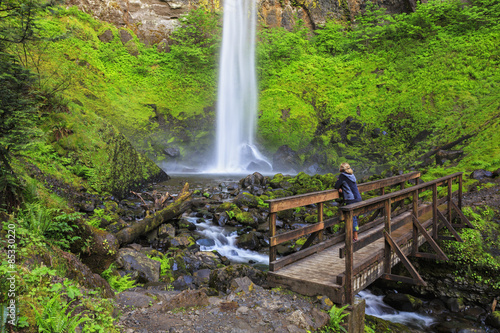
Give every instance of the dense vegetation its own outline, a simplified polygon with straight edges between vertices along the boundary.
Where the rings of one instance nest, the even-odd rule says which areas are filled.
[[[66,262],[54,262],[54,270],[43,265],[44,253],[56,258],[76,243],[88,246],[74,231],[81,226],[83,215],[71,209],[72,193],[81,192],[97,196],[122,195],[126,189],[161,173],[158,167],[133,147],[160,163],[166,159],[164,147],[179,147],[187,164],[210,157],[214,128],[218,49],[221,33],[220,12],[197,9],[182,19],[180,28],[171,36],[171,45],[146,46],[129,30],[116,28],[107,23],[97,21],[76,9],[24,0],[0,1],[0,179],[0,216],[3,223],[2,243],[9,225],[15,225],[18,237],[17,258],[39,258],[18,264],[19,271],[16,293],[21,303],[18,327],[38,325],[48,331],[57,332],[59,322],[69,328],[88,321],[86,332],[113,332],[112,305],[94,290],[86,290],[67,277]],[[464,149],[463,159],[433,167],[424,177],[433,178],[444,173],[484,168],[492,171],[500,168],[500,72],[498,68],[500,60],[500,2],[496,0],[475,0],[464,6],[460,1],[448,0],[418,5],[415,13],[390,16],[374,6],[368,6],[367,13],[353,21],[331,22],[313,32],[300,24],[292,31],[260,27],[258,47],[259,103],[258,143],[270,155],[285,144],[298,151],[301,159],[318,161],[324,171],[332,171],[345,158],[368,173],[378,172],[392,166],[407,169],[422,162],[417,159],[434,147],[451,142],[465,135],[472,136],[455,147]],[[491,208],[466,212],[481,230],[467,231],[464,237],[475,240],[469,248],[447,247],[456,262],[462,262],[472,267],[468,277],[498,286],[498,280],[493,281],[481,272],[497,270],[500,264],[485,251],[496,239],[481,244],[479,234],[490,233]],[[4,322],[9,268],[8,257],[2,251],[0,320]],[[333,180],[331,175],[309,179],[308,175],[302,173],[291,183],[315,185],[303,191],[325,189]],[[76,301],[85,308],[81,313],[67,312]],[[114,278],[113,282],[117,290],[128,283]],[[106,206],[94,213],[108,214]],[[111,39],[101,38],[109,32]]]

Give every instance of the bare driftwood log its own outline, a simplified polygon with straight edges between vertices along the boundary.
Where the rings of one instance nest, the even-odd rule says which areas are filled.
[[[186,183],[182,191],[173,203],[151,216],[146,217],[142,220],[135,223],[128,227],[121,230],[115,234],[115,236],[121,245],[131,243],[138,237],[153,230],[166,221],[175,218],[183,213],[192,206],[190,199],[192,193],[190,192],[188,183]]]

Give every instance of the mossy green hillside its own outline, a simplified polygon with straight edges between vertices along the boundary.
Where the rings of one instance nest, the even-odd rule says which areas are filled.
[[[298,152],[303,162],[320,155],[323,170],[332,171],[340,161],[348,160],[368,173],[378,172],[393,165],[408,166],[431,148],[447,143],[467,134],[475,135],[454,149],[464,148],[465,154],[458,167],[463,170],[481,167],[492,169],[499,167],[498,107],[499,79],[498,69],[500,33],[495,23],[497,1],[486,3],[475,1],[461,11],[457,11],[457,1],[450,0],[419,5],[415,13],[390,16],[370,6],[365,19],[358,18],[357,22],[340,23],[329,21],[312,34],[299,24],[293,31],[261,27],[258,34],[257,71],[259,78],[259,98],[258,143],[269,156],[285,143]],[[109,24],[97,21],[75,9],[58,10],[56,15],[47,15],[43,25],[49,35],[61,34],[65,37],[46,44],[43,73],[56,73],[51,77],[71,81],[63,93],[70,107],[98,114],[112,123],[139,149],[158,161],[167,159],[162,149],[170,146],[179,147],[186,161],[205,158],[212,148],[215,130],[215,108],[217,81],[217,48],[220,38],[220,13],[196,11],[188,15],[168,53],[158,51],[156,47],[142,45],[130,30],[131,40],[123,45],[119,30]],[[107,42],[98,38],[108,30],[113,38]],[[482,12],[481,18],[472,14]],[[40,46],[35,53],[42,53]]]

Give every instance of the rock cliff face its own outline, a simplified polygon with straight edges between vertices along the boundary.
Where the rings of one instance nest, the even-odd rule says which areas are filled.
[[[179,17],[191,9],[196,8],[205,3],[211,6],[217,7],[217,3],[223,4],[223,0],[97,0],[67,0],[66,5],[71,6],[75,5],[81,10],[92,15],[96,18],[112,23],[119,27],[126,27],[134,31],[142,41],[148,44],[155,44],[167,39],[169,35],[178,24]],[[315,29],[329,19],[346,20],[353,20],[357,14],[364,12],[368,0],[257,0],[259,22],[268,27],[276,27],[280,26],[290,30],[298,20],[302,19],[309,28]],[[377,5],[386,8],[389,13],[409,12],[415,9],[416,0],[373,0]]]

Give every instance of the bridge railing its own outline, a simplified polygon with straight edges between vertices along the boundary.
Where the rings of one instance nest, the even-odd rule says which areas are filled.
[[[412,254],[419,257],[417,240],[419,232],[425,236],[430,237],[417,218],[432,211],[432,239],[427,239],[432,245],[433,241],[438,239],[438,220],[443,221],[456,239],[461,241],[460,237],[454,230],[451,224],[452,209],[461,217],[463,222],[471,226],[461,212],[462,204],[462,173],[454,173],[454,174],[421,184],[349,205],[340,207],[345,223],[345,235],[343,235],[345,242],[345,248],[340,248],[340,256],[345,258],[345,276],[337,276],[338,283],[345,286],[346,302],[352,304],[354,298],[353,277],[361,271],[377,261],[384,260],[384,278],[395,279],[391,274],[391,251],[399,249],[390,233],[399,228],[405,221],[395,218],[391,218],[391,205],[400,203],[406,199],[411,199],[411,212],[408,216],[413,222],[413,233]],[[358,242],[353,242],[353,217],[377,209],[382,209],[383,213],[384,227],[380,232],[373,233],[367,237],[363,237],[361,232]],[[386,238],[385,247],[381,253],[371,257],[368,262],[358,263],[354,268],[353,257],[354,252],[374,242],[382,237]],[[430,205],[419,206],[419,194],[425,191],[432,191],[432,201]],[[438,186],[447,186],[446,195],[438,200]],[[447,214],[449,222],[437,208],[447,202]],[[409,282],[416,282],[424,283],[417,273],[412,275],[413,279],[407,278]],[[458,182],[458,191],[452,192],[452,186],[453,179]],[[458,193],[458,205],[453,202],[452,197]],[[417,272],[411,267],[407,266],[409,262],[403,262],[410,272]],[[438,254],[445,257],[443,253],[439,253],[440,249],[435,244],[433,249],[437,250]],[[396,278],[401,281],[404,277]],[[419,254],[424,257],[427,254]]]
[[[333,189],[265,201],[269,206],[269,226],[270,232],[269,271],[276,271],[285,266],[339,242],[343,241],[345,237],[343,234],[335,236],[328,240],[322,241],[323,230],[339,223],[343,220],[341,215],[325,220],[323,216],[323,203],[340,198],[338,190]],[[276,223],[278,212],[299,207],[307,206],[308,205],[317,204],[318,222],[298,229],[277,234]],[[398,185],[401,190],[405,189],[405,183],[413,180],[415,184],[419,184],[420,172],[410,173],[365,183],[358,184],[358,188],[361,193],[377,190],[380,190],[380,194],[384,195],[387,188]],[[293,254],[277,259],[277,245],[308,235],[309,237],[299,251]],[[319,244],[311,245],[317,236],[321,242]]]

